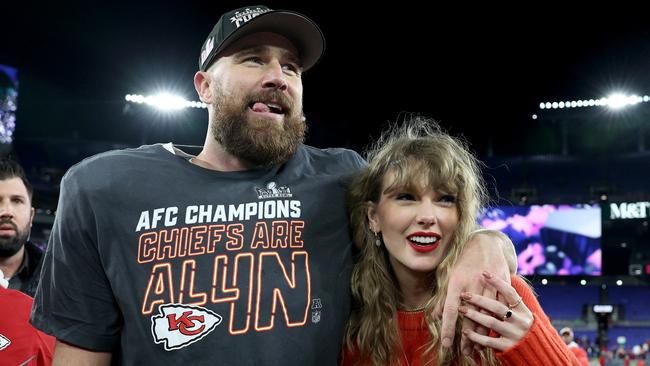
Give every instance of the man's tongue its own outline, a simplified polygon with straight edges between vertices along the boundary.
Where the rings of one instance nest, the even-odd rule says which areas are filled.
[[[267,113],[271,112],[270,108],[265,104],[264,103],[256,102],[251,108],[254,112],[263,113]]]

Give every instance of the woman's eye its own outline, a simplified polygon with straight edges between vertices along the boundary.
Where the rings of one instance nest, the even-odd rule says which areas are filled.
[[[414,196],[412,194],[406,193],[397,193],[395,197],[396,200],[414,200]]]
[[[441,202],[451,204],[456,203],[456,196],[452,195],[442,195],[439,200]]]

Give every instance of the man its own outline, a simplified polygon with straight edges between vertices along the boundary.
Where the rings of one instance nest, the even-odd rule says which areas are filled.
[[[0,323],[0,359],[2,364],[29,365],[50,365],[55,339],[37,330],[28,322],[32,301],[31,297],[35,291],[39,276],[39,268],[42,252],[38,247],[28,241],[34,210],[31,204],[33,189],[28,181],[22,168],[17,162],[7,158],[0,158],[0,313],[5,315]]]
[[[8,281],[8,287],[25,293],[30,296],[34,295],[38,283],[42,250],[37,246],[29,241],[30,232],[34,215],[34,209],[31,205],[33,189],[26,177],[22,167],[16,162],[7,158],[1,158],[0,164],[0,276]]]
[[[0,359],[4,365],[46,366],[51,364],[53,351],[56,339],[36,329],[28,321],[33,299],[20,291],[5,288],[0,280],[0,313],[4,315],[0,325]]]
[[[576,357],[580,363],[584,366],[588,366],[589,362],[588,357],[586,351],[579,346],[574,340],[574,333],[570,327],[565,327],[560,330],[561,337],[567,345],[570,350]]]
[[[194,84],[201,100],[209,105],[209,122],[204,146],[196,156],[168,144],[99,154],[76,165],[62,179],[59,207],[45,261],[42,284],[36,297],[32,323],[56,337],[55,364],[68,365],[95,364],[234,364],[335,365],[350,305],[349,282],[352,258],[345,201],[346,186],[350,176],[365,164],[358,154],[344,149],[317,149],[303,145],[305,125],[302,109],[302,73],[312,68],[324,51],[324,38],[318,26],[303,15],[289,11],[273,11],[262,5],[230,11],[222,16],[203,45]]]

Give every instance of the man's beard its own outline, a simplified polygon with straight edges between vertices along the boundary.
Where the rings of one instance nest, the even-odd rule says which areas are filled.
[[[306,127],[302,110],[301,103],[294,103],[279,90],[267,90],[251,95],[240,95],[236,93],[227,94],[217,86],[214,90],[214,96],[212,105],[213,117],[210,123],[210,129],[216,141],[229,153],[254,166],[269,166],[286,162],[292,157],[300,144],[304,142]],[[260,117],[248,116],[251,104],[257,101],[272,101],[280,101],[285,107],[283,124]]]
[[[29,226],[29,222],[23,230],[19,230],[17,226],[13,222],[9,220],[1,220],[0,225],[4,225],[7,224],[12,225],[15,231],[15,235],[11,236],[0,236],[0,258],[8,258],[16,254],[25,243],[28,239],[30,231]]]

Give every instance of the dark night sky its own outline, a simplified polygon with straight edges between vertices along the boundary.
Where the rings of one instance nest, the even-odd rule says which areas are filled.
[[[642,95],[650,93],[650,25],[641,9],[609,6],[593,10],[546,2],[528,3],[524,7],[462,3],[455,5],[418,5],[401,1],[392,7],[329,2],[267,1],[270,7],[304,12],[321,26],[327,40],[326,54],[319,64],[304,76],[305,108],[311,131],[308,142],[317,146],[347,146],[359,150],[388,121],[395,120],[403,111],[420,113],[436,118],[454,134],[464,134],[480,154],[485,152],[490,138],[497,154],[535,153],[529,145],[541,131],[556,128],[531,119],[541,101],[602,97],[616,87]],[[200,46],[222,12],[249,3],[226,1],[106,1],[50,2],[43,6],[22,1],[6,10],[0,63],[19,68],[20,90],[17,139],[88,139],[132,144],[173,140],[180,143],[202,144],[207,117],[205,110],[161,119],[143,107],[133,106],[125,113],[124,95],[128,93],[148,94],[160,86],[172,86],[189,99],[196,100],[192,82]],[[554,152],[552,147],[540,147],[540,152]]]

